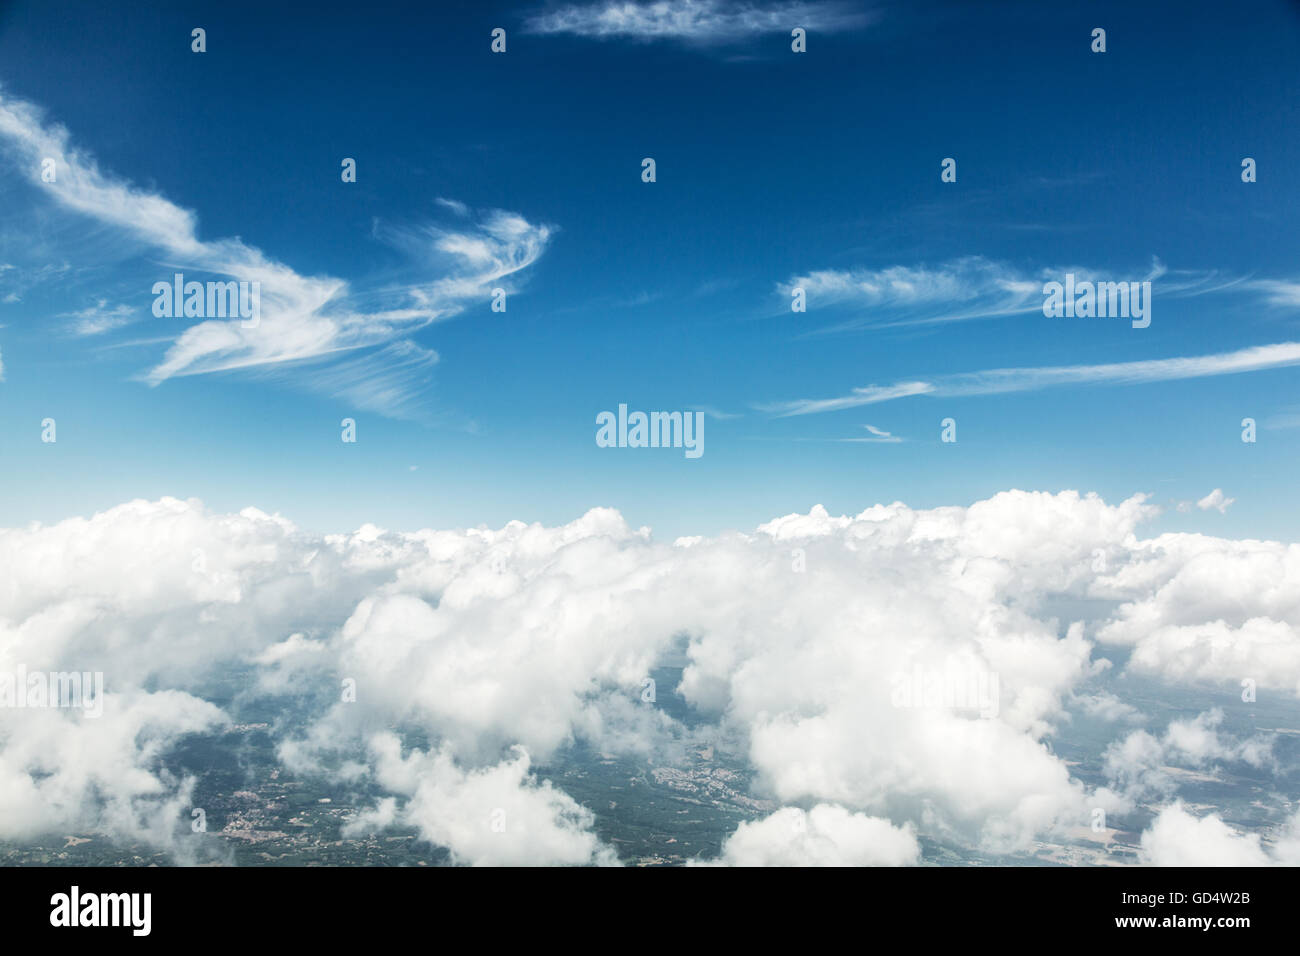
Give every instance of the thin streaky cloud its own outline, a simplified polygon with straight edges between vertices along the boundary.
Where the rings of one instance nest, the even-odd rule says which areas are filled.
[[[1260,279],[1251,281],[1249,286],[1263,294],[1270,304],[1283,307],[1300,307],[1300,281],[1293,281]]]
[[[392,418],[420,421],[429,419],[418,399],[420,387],[430,381],[432,368],[441,360],[437,352],[423,348],[409,340],[398,340],[377,350],[371,350],[332,364],[311,378],[311,388],[322,393],[343,398],[359,409],[382,412]]]
[[[854,389],[849,395],[826,399],[807,399],[757,406],[761,410],[783,417],[812,414],[861,406],[921,394],[939,397],[962,397],[1032,391],[1058,386],[1080,385],[1139,384],[1242,373],[1300,365],[1300,342],[1288,342],[1247,348],[1232,352],[1209,355],[1093,365],[993,369],[944,377],[933,382],[910,382],[889,386],[873,385]]]
[[[855,388],[850,395],[836,398],[759,405],[755,406],[758,410],[773,413],[781,417],[832,411],[872,404],[934,391],[935,386],[930,383],[918,381],[902,383],[890,386],[870,386]]]
[[[852,443],[899,443],[904,440],[898,436],[869,424],[862,425],[873,437],[852,437],[837,439],[841,442]]]
[[[689,410],[701,412],[716,420],[722,421],[735,419],[743,417],[740,413],[734,413],[726,412],[710,405],[704,405],[697,404],[688,406]]]
[[[460,201],[443,197],[436,197],[435,202],[448,209],[457,215],[463,218],[469,216],[470,211],[467,205]]]
[[[69,328],[71,334],[81,337],[97,336],[121,328],[135,320],[136,310],[130,306],[123,304],[109,308],[106,300],[99,300],[96,305],[76,312],[65,314],[61,317],[75,319]]]
[[[1300,428],[1300,406],[1290,406],[1260,423],[1262,428],[1272,430]]]
[[[932,325],[1040,312],[1044,302],[1043,284],[1073,274],[1078,282],[1126,280],[1158,282],[1153,291],[1162,298],[1186,298],[1240,291],[1279,306],[1300,306],[1300,283],[1224,275],[1213,271],[1171,270],[1155,257],[1144,270],[1104,270],[1089,266],[1065,265],[1027,271],[1008,263],[977,256],[966,256],[935,265],[892,265],[880,268],[826,269],[797,274],[775,285],[775,293],[782,301],[781,314],[786,314],[794,290],[803,289],[809,312],[821,307],[861,310],[860,314],[815,330],[822,334],[862,329]]]
[[[725,0],[660,0],[644,3],[608,1],[601,3],[567,5],[529,18],[524,27],[529,32],[539,34],[566,34],[595,39],[672,40],[703,44],[730,42],[744,37],[771,32],[789,33],[796,26],[808,30],[846,30],[864,26],[874,21],[878,15],[860,5],[829,0],[822,2],[777,2],[773,3],[729,2]]]

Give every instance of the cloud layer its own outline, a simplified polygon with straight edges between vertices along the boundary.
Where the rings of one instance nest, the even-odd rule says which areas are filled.
[[[1124,673],[1234,694],[1247,677],[1263,692],[1300,696],[1300,553],[1295,545],[1178,534],[1141,539],[1137,529],[1155,510],[1139,495],[1112,506],[1094,495],[1006,492],[968,506],[917,511],[897,502],[838,517],[821,508],[776,519],[749,533],[661,542],[608,509],[595,509],[568,525],[390,532],[368,525],[349,535],[318,536],[255,509],[214,515],[192,500],[135,501],[91,517],[0,532],[0,670],[103,670],[109,693],[100,722],[69,710],[0,711],[0,838],[79,826],[174,847],[191,782],[168,774],[164,755],[180,738],[221,729],[231,717],[205,698],[213,679],[248,672],[249,690],[307,708],[276,728],[279,757],[287,768],[372,784],[388,795],[349,824],[353,835],[407,825],[463,863],[614,863],[616,855],[594,835],[595,816],[533,768],[560,758],[574,744],[672,762],[683,738],[730,740],[754,773],[753,793],[780,808],[735,830],[718,861],[739,864],[902,864],[916,862],[921,835],[1000,854],[1086,824],[1092,806],[1117,808],[1178,795],[1163,767],[1182,764],[1209,774],[1226,761],[1273,768],[1271,743],[1224,734],[1222,711],[1172,723],[1161,735],[1130,727],[1109,751],[1109,787],[1095,790],[1048,746],[1076,714],[1128,722],[1145,719],[1110,675],[1107,647],[1132,648]],[[686,661],[677,691],[700,719],[692,729],[639,698],[644,677],[671,652]],[[1091,601],[1103,611],[1062,620],[1061,600]],[[1163,830],[1155,831],[1149,853],[1159,858]],[[980,686],[980,700],[949,693]]]

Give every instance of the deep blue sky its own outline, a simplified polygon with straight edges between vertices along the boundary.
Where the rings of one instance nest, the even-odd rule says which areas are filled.
[[[528,23],[561,5],[327,3],[277,10],[261,3],[14,3],[0,5],[0,96],[37,107],[104,176],[194,212],[201,241],[236,238],[301,275],[344,279],[356,300],[444,277],[448,263],[398,240],[436,228],[468,235],[496,208],[553,228],[537,260],[513,275],[507,313],[491,313],[486,292],[457,301],[457,315],[395,335],[440,357],[397,408],[359,404],[327,386],[334,358],[144,381],[187,321],[153,317],[151,283],[171,277],[174,255],[122,236],[122,226],[60,203],[0,136],[0,309],[0,524],[59,519],[138,497],[197,496],[219,510],[256,506],[321,530],[567,520],[598,504],[665,535],[711,533],[823,503],[834,513],[900,499],[916,507],[965,503],[1007,488],[1094,490],[1115,499],[1145,490],[1170,511],[1159,526],[1268,537],[1300,535],[1295,483],[1300,370],[1293,366],[1141,384],[1093,383],[991,395],[918,396],[812,414],[780,416],[781,403],[846,396],[856,389],[1011,367],[1090,365],[1205,356],[1299,340],[1300,3],[904,3],[831,7],[837,25],[809,30],[807,54],[792,54],[788,29],[653,39],[545,33]],[[1116,319],[1045,319],[1034,291],[1026,309],[954,322],[979,275],[1040,282],[1072,270],[1123,282],[1155,271],[1152,325],[1142,330]],[[709,407],[704,454],[596,447],[595,415],[620,403],[648,411]],[[805,314],[790,313],[789,281],[818,271],[851,276],[890,270],[954,281],[955,298],[880,301],[812,296]],[[125,324],[95,336],[70,331],[85,310],[113,311]],[[1173,509],[1218,487],[1237,500],[1227,512]],[[358,420],[358,444],[339,441],[341,418]],[[958,159],[958,183],[940,183],[940,160]],[[903,441],[863,444],[867,423]],[[942,418],[958,420],[958,443],[939,442]],[[40,443],[40,420],[57,419],[58,443]],[[341,158],[357,158],[358,182],[340,182]],[[1260,422],[1257,444],[1239,441],[1245,416]],[[508,53],[491,54],[489,32],[508,30]],[[1242,157],[1257,159],[1258,183],[1240,181]],[[207,29],[207,53],[190,52],[191,28]],[[1107,53],[1090,52],[1091,28],[1107,29]],[[644,156],[657,159],[658,182],[640,181]]]

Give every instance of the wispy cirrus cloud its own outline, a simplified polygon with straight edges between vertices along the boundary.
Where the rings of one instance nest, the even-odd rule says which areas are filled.
[[[878,310],[888,317],[881,323],[864,316],[848,324],[894,324],[905,322],[948,321],[1029,311],[1041,306],[1041,283],[1008,265],[972,255],[937,266],[916,266],[896,265],[878,269],[818,270],[794,276],[776,287],[779,294],[788,300],[795,289],[803,289],[809,306],[848,306]]]
[[[1289,406],[1281,409],[1278,413],[1263,421],[1261,427],[1271,430],[1300,428],[1300,406]]]
[[[313,374],[309,381],[309,387],[324,394],[341,397],[358,408],[383,409],[390,417],[411,419],[420,417],[420,390],[431,378],[431,372],[441,359],[436,351],[424,348],[409,339],[399,339],[379,348],[365,351],[325,366]]]
[[[701,405],[697,404],[688,406],[691,411],[699,411],[718,421],[723,421],[735,419],[743,417],[741,413],[733,413],[724,411],[710,405]]]
[[[125,326],[133,321],[136,315],[136,310],[124,304],[109,307],[107,300],[100,299],[94,305],[64,316],[75,320],[70,326],[69,331],[76,336],[89,337],[103,334]]]
[[[1261,279],[1247,282],[1248,287],[1264,295],[1268,302],[1273,305],[1293,308],[1300,307],[1300,281],[1293,281]]]
[[[526,31],[539,34],[568,34],[597,39],[670,40],[701,44],[727,43],[757,34],[780,31],[786,33],[797,26],[809,30],[850,29],[866,26],[877,16],[863,5],[827,0],[806,3],[799,0],[779,0],[765,3],[734,0],[656,0],[638,3],[625,0],[606,0],[602,2],[567,5],[535,15],[526,21]]]
[[[71,264],[65,261],[56,263],[48,262],[26,268],[20,268],[8,263],[0,264],[0,304],[15,304],[23,302],[25,294],[31,289],[44,283],[57,281],[65,277],[71,271]]]
[[[903,439],[885,430],[876,427],[870,424],[862,425],[869,433],[869,437],[853,437],[838,439],[842,442],[855,443],[901,443]]]
[[[481,217],[472,230],[451,230],[433,224],[419,228],[376,225],[375,235],[403,252],[418,265],[446,273],[436,280],[399,287],[396,291],[409,296],[417,308],[437,317],[444,317],[451,309],[458,313],[464,302],[483,295],[487,288],[529,267],[540,258],[555,231],[554,226],[534,225],[518,214],[500,210],[491,210]],[[456,215],[468,216],[472,213],[462,204]]]
[[[761,411],[773,412],[781,417],[833,411],[850,408],[933,392],[937,386],[927,382],[915,381],[886,386],[874,385],[854,388],[849,395],[825,399],[810,399],[755,406]]]
[[[492,210],[457,229],[389,230],[393,243],[411,253],[419,267],[440,269],[441,276],[357,292],[341,277],[301,274],[239,238],[200,239],[196,215],[161,196],[101,170],[93,157],[72,145],[66,128],[46,122],[37,106],[0,93],[0,141],[17,168],[53,205],[93,221],[156,252],[169,270],[214,274],[261,285],[261,317],[255,325],[238,319],[198,321],[173,338],[164,356],[141,377],[153,386],[178,376],[277,366],[307,386],[357,398],[365,408],[387,414],[412,411],[414,394],[437,355],[410,342],[396,352],[373,352],[365,361],[336,362],[345,353],[385,347],[434,322],[462,312],[473,299],[485,299],[494,285],[512,289],[506,280],[535,263],[549,243],[554,227],[534,224],[516,213]],[[124,315],[112,313],[83,315],[77,333],[87,335],[109,332]],[[51,184],[41,180],[41,163],[48,156],[56,159],[57,179]],[[441,203],[462,218],[471,217],[469,208],[453,200]],[[401,356],[396,366],[384,363],[384,354]]]
[[[1243,276],[1226,276],[1214,271],[1172,270],[1155,257],[1148,266],[1120,272],[1079,265],[1060,265],[1032,271],[980,256],[968,256],[933,265],[893,265],[877,268],[823,269],[796,274],[775,285],[775,294],[788,303],[796,289],[803,289],[807,310],[826,309],[834,316],[849,315],[817,331],[840,332],[861,329],[939,324],[1039,312],[1043,307],[1045,281],[1061,281],[1066,274],[1073,274],[1077,281],[1159,281],[1158,294],[1163,298],[1182,298],[1236,291],[1262,298],[1271,305],[1300,305],[1300,283],[1253,279]]]
[[[443,197],[436,197],[435,202],[454,213],[454,214],[463,218],[470,215],[469,207],[464,203],[460,201]]]
[[[870,434],[863,436],[839,437],[831,438],[795,438],[794,441],[804,441],[861,444],[893,444],[902,443],[905,439],[869,424],[861,426]]]
[[[812,414],[862,406],[922,394],[938,397],[963,397],[1039,390],[1056,386],[1141,384],[1240,373],[1300,365],[1300,342],[1286,342],[1242,349],[1232,352],[1207,355],[1091,365],[1029,367],[986,370],[941,377],[932,382],[916,381],[887,386],[872,385],[853,389],[850,394],[826,399],[806,399],[755,406],[760,410],[784,417]]]

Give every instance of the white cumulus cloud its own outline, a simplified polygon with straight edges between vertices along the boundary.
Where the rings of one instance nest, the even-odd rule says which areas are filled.
[[[808,811],[798,808],[784,808],[759,821],[741,823],[725,843],[720,862],[735,866],[895,866],[915,864],[919,860],[920,848],[911,826],[896,827],[887,820],[850,812],[839,806],[820,804]]]
[[[752,796],[785,808],[736,832],[723,856],[729,861],[912,862],[911,841],[924,836],[1002,853],[1087,823],[1091,807],[1170,793],[1157,776],[1173,765],[1204,771],[1235,760],[1269,772],[1273,755],[1265,742],[1228,736],[1216,711],[1172,723],[1160,737],[1139,730],[1118,741],[1110,759],[1112,793],[1094,792],[1050,744],[1069,731],[1072,712],[1131,722],[1141,717],[1104,655],[1107,646],[1132,646],[1128,669],[1175,688],[1215,680],[1235,693],[1240,678],[1256,675],[1260,686],[1300,687],[1296,545],[1184,535],[1139,536],[1153,510],[1141,494],[1112,505],[1093,494],[1008,491],[968,506],[915,510],[898,501],[839,516],[821,507],[775,519],[752,531],[663,541],[598,507],[568,524],[400,532],[366,525],[349,534],[319,536],[257,509],[213,514],[196,501],[134,501],[86,518],[0,531],[0,669],[103,670],[108,691],[101,723],[68,711],[0,711],[0,836],[82,825],[171,846],[189,783],[166,774],[166,751],[187,734],[218,731],[230,718],[207,699],[213,682],[246,673],[245,693],[279,697],[295,716],[274,728],[278,756],[288,769],[377,786],[382,795],[351,823],[355,833],[407,825],[463,863],[606,863],[614,858],[594,832],[599,807],[581,808],[546,770],[576,745],[673,766],[689,741],[724,743],[749,770]],[[640,698],[644,678],[670,655],[683,664],[676,693],[695,715],[691,727]],[[914,676],[977,675],[986,698],[979,705],[898,693]],[[783,829],[798,814],[804,830]]]

